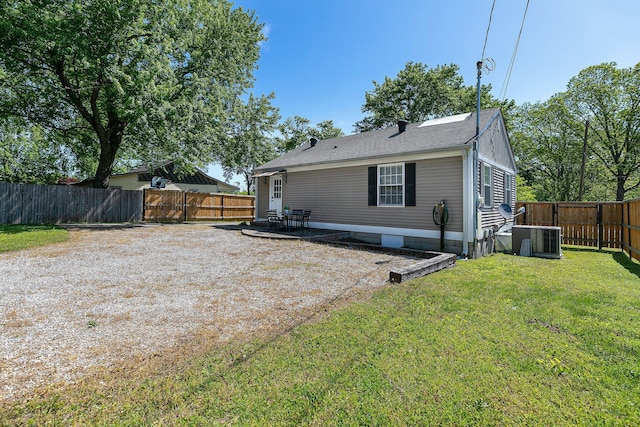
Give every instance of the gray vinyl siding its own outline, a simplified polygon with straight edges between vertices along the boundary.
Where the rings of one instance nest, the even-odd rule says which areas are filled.
[[[482,228],[485,229],[495,226],[500,226],[504,223],[504,219],[499,213],[498,207],[503,203],[505,203],[505,180],[506,172],[494,166],[492,169],[492,178],[493,182],[492,189],[492,204],[491,208],[486,208],[482,209]],[[515,206],[515,177],[511,174],[512,188],[512,194],[510,204],[513,209]]]
[[[512,154],[506,130],[504,128],[501,120],[495,120],[485,132],[480,139],[478,147],[480,154],[488,158],[493,159],[495,163],[508,167],[514,170],[516,168]]]
[[[291,208],[312,210],[311,221],[315,222],[430,230],[440,230],[434,224],[432,218],[432,209],[440,200],[445,199],[449,214],[448,231],[462,231],[462,218],[463,210],[462,157],[447,158],[416,161],[416,207],[386,207],[368,206],[368,166],[377,166],[376,162],[370,165],[292,173],[288,173],[283,190],[283,204]]]
[[[506,131],[502,120],[495,120],[485,132],[482,137],[479,144],[479,151],[483,156],[492,160],[492,188],[491,207],[482,207],[482,228],[485,229],[498,227],[504,223],[504,220],[500,214],[498,209],[500,204],[504,203],[505,186],[504,182],[505,174],[505,168],[509,168],[514,172],[516,167],[514,161],[511,151]],[[479,163],[479,186],[478,190],[482,195],[483,187],[483,162]],[[513,208],[515,204],[515,176],[512,174],[512,199],[509,203]]]

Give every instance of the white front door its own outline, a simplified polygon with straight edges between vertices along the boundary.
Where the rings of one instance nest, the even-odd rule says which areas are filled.
[[[278,213],[282,213],[282,187],[283,182],[282,179],[282,175],[274,175],[270,177],[270,198],[269,209],[275,209]]]

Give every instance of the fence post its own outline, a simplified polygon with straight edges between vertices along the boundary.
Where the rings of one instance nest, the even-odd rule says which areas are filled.
[[[183,192],[183,214],[184,222],[187,222],[188,218],[188,214],[187,197],[187,192]]]
[[[552,225],[555,226],[556,226],[558,222],[557,219],[558,211],[558,207],[557,203],[553,203],[552,206]]]
[[[224,220],[224,196],[225,195],[221,194],[221,219]]]
[[[598,237],[598,249],[600,250],[602,249],[603,231],[603,205],[598,203],[597,208],[597,215]]]

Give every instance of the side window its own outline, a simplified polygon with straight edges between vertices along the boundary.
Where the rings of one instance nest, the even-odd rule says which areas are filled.
[[[484,198],[484,207],[492,207],[492,167],[487,164],[483,164],[483,179],[482,186],[483,184],[482,194]]]
[[[391,207],[407,207],[416,206],[416,163],[395,163],[368,167],[368,206]]]
[[[400,164],[378,165],[378,206],[404,206],[404,164]]]
[[[512,175],[508,173],[504,173],[504,203],[506,203],[510,205],[512,204]]]

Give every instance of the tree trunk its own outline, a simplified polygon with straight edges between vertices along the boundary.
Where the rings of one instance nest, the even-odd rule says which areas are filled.
[[[617,201],[624,201],[625,195],[625,185],[627,177],[627,175],[621,172],[619,172],[617,178],[616,200]]]
[[[100,140],[100,153],[99,162],[94,179],[93,186],[95,188],[108,188],[110,175],[111,175],[116,155],[121,143],[125,125],[124,122],[109,126],[109,131],[105,134],[98,133]]]

